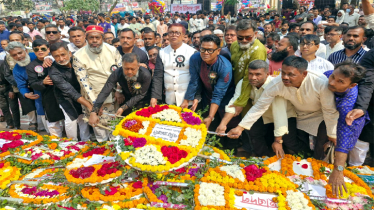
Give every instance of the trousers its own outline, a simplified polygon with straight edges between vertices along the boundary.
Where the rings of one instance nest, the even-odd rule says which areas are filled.
[[[83,114],[79,115],[77,119],[73,120],[71,120],[70,116],[66,113],[62,106],[60,105],[61,110],[62,110],[65,117],[65,128],[67,137],[72,139],[74,140],[78,140],[78,125],[79,127],[79,132],[81,141],[88,141],[90,137],[90,135],[88,123],[83,120],[84,115]]]
[[[18,97],[21,95],[18,93],[14,93],[14,98],[12,99],[9,98],[9,92],[5,90],[5,86],[1,87],[0,85],[0,109],[3,111],[4,117],[8,126],[13,126],[16,128],[20,128],[20,109],[19,111]]]

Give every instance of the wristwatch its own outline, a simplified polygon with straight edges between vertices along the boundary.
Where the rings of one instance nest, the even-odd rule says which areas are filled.
[[[116,92],[122,93],[123,91],[120,89],[116,89]]]
[[[344,167],[340,165],[336,165],[338,166],[334,166],[334,168],[341,172],[344,170]]]
[[[281,139],[279,140],[275,140],[276,142],[282,144],[283,142],[283,140]]]

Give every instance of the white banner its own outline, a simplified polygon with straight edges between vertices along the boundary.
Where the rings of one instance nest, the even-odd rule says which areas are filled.
[[[186,13],[188,11],[190,13],[195,13],[200,10],[201,10],[201,4],[171,4],[171,13],[179,12],[180,13]]]

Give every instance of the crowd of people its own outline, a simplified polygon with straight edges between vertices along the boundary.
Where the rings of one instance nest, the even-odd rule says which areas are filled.
[[[290,9],[283,11],[282,15],[273,13],[260,14],[254,13],[222,16],[214,12],[199,12],[195,14],[142,14],[108,17],[104,14],[79,16],[75,18],[54,17],[50,20],[38,17],[27,19],[6,16],[0,24],[0,106],[8,129],[20,128],[20,115],[27,115],[30,130],[45,130],[51,135],[61,137],[65,131],[67,137],[84,141],[92,139],[100,142],[110,140],[110,132],[104,128],[113,117],[120,115],[124,116],[136,109],[166,103],[196,110],[208,109],[203,115],[208,130],[217,132],[225,149],[234,149],[237,156],[283,156],[288,153],[324,158],[328,147],[335,149],[335,168],[330,178],[334,188],[342,185],[342,168],[345,164],[356,165],[364,164],[366,153],[370,146],[370,157],[374,157],[374,122],[373,98],[374,78],[374,50],[369,50],[373,46],[374,9],[367,0],[362,0],[363,11],[356,11],[354,5],[343,4],[341,11],[326,7],[322,10],[315,8],[308,11],[302,6],[297,12]]]

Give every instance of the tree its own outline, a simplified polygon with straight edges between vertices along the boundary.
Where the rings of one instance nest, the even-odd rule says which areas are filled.
[[[221,14],[224,15],[224,6],[227,5],[234,5],[240,2],[237,0],[223,0],[222,3],[222,5]]]
[[[25,11],[26,14],[28,14],[31,10],[35,8],[35,5],[33,1],[29,0],[0,0],[0,3],[4,4],[5,8],[10,11],[19,11],[17,10]]]
[[[58,8],[66,15],[67,14],[71,14],[69,13],[73,10],[81,11],[79,10],[89,11],[87,10],[97,11],[99,8],[99,1],[95,0],[65,0],[64,3],[63,7]],[[56,1],[58,0],[54,0]]]

